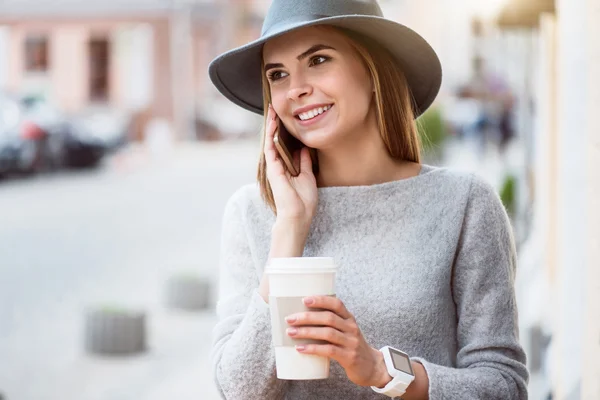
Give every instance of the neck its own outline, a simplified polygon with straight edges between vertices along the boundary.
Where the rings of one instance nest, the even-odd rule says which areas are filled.
[[[407,178],[418,175],[420,170],[420,164],[392,158],[389,154],[378,131],[376,130],[369,133],[365,132],[355,139],[346,139],[343,144],[338,144],[333,148],[318,150],[319,166],[319,173],[317,179],[318,187],[345,186],[365,186]]]

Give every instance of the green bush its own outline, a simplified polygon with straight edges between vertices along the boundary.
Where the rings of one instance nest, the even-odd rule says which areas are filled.
[[[515,216],[516,210],[516,177],[513,175],[508,175],[505,179],[499,193],[501,200],[505,207],[508,214],[511,218]]]
[[[424,152],[436,151],[440,149],[447,137],[447,133],[442,116],[441,111],[436,107],[431,107],[422,115],[417,120],[417,125],[422,144],[422,148]]]

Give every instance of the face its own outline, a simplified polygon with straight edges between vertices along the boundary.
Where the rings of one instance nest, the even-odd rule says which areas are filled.
[[[366,126],[374,120],[373,103],[373,86],[367,69],[356,52],[351,46],[347,37],[330,27],[307,27],[271,40],[265,44],[263,52],[266,78],[268,79],[273,107],[290,133],[302,141],[306,146],[318,149],[330,148],[337,144],[367,131]]]

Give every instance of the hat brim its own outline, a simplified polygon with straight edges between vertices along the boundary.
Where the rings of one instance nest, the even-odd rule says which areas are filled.
[[[293,23],[278,27],[277,31],[247,44],[224,53],[212,61],[209,66],[209,77],[217,89],[232,102],[254,113],[263,114],[262,71],[262,47],[268,40],[300,28],[321,25],[327,25],[348,29],[367,36],[375,40],[388,50],[396,59],[406,78],[414,99],[417,116],[421,115],[433,102],[439,91],[442,79],[442,69],[438,56],[425,39],[408,27],[382,17],[359,15],[350,15],[324,18],[316,20]]]

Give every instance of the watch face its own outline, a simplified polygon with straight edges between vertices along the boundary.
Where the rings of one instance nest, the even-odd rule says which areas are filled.
[[[391,348],[389,348],[393,364],[394,364],[394,368],[410,375],[414,375],[411,364],[410,359],[407,354],[403,353]]]

